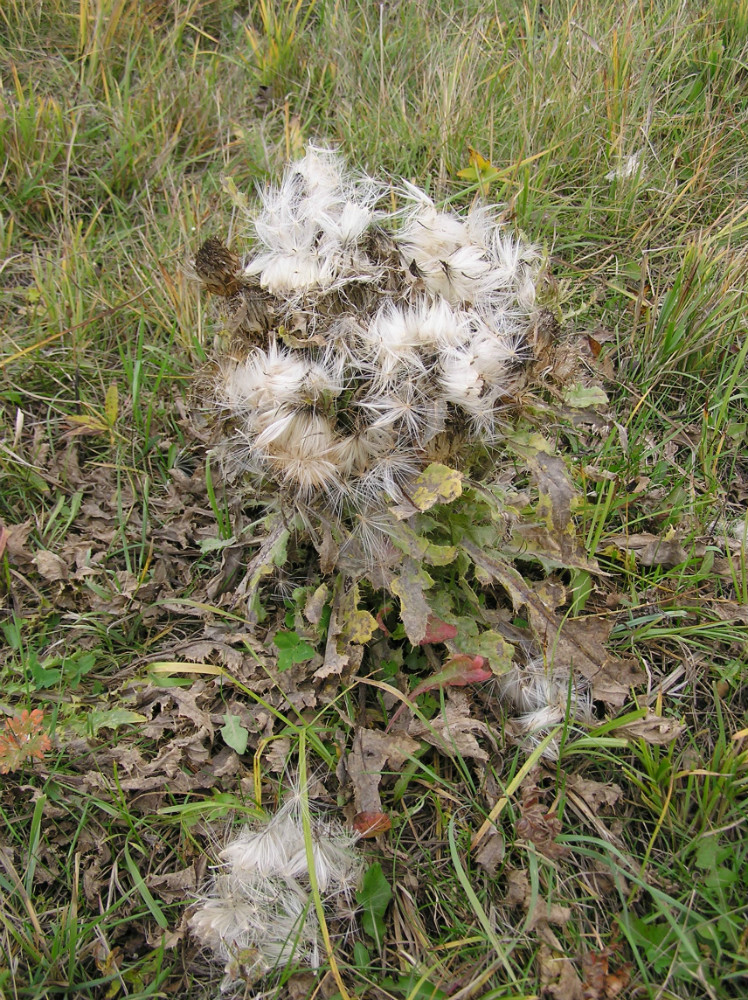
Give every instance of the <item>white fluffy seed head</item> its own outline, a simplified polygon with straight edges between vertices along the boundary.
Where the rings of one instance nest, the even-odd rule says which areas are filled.
[[[249,878],[250,874],[277,875],[284,871],[290,855],[296,852],[303,843],[303,837],[299,838],[298,831],[294,825],[285,822],[285,817],[274,823],[268,823],[255,830],[245,827],[240,834],[221,851],[219,858],[232,872]]]
[[[283,418],[285,425],[282,430],[264,449],[268,466],[282,482],[298,493],[299,497],[306,498],[318,491],[326,491],[334,489],[339,477],[340,467],[336,459],[337,438],[327,418],[313,412],[300,411]]]
[[[364,353],[375,360],[378,369],[379,381],[385,382],[393,379],[405,369],[417,369],[420,365],[419,353],[420,341],[418,328],[407,310],[390,302],[385,303],[362,334]]]
[[[296,402],[301,398],[302,387],[310,369],[309,361],[298,354],[279,347],[273,340],[264,351],[258,347],[243,361],[233,363],[224,369],[219,386],[219,401],[224,402],[225,407],[238,415],[250,413],[258,409],[271,412],[279,406]]]
[[[518,714],[511,721],[521,736],[527,739],[529,745],[537,745],[549,729],[562,724],[567,720],[587,725],[593,721],[592,700],[588,687],[564,668],[544,666],[542,660],[535,660],[523,667],[516,666],[499,680],[499,694]],[[554,759],[558,756],[558,742],[553,740],[544,753],[547,758]]]
[[[191,931],[204,947],[212,952],[218,961],[225,964],[226,986],[237,980],[258,978],[274,969],[292,962],[318,967],[321,951],[319,927],[315,914],[299,796],[293,795],[285,805],[265,821],[244,829],[220,851],[220,866],[204,891],[190,922]],[[340,825],[320,816],[311,802],[311,851],[317,883],[324,905],[337,907],[339,898],[352,904],[363,870],[362,860],[355,847],[356,838],[346,833]]]
[[[533,268],[537,266],[539,258],[539,253],[536,247],[523,243],[506,230],[498,228],[494,231],[490,244],[490,257],[493,267],[495,286],[502,289],[515,289],[525,282],[532,273]]]
[[[398,444],[395,448],[379,458],[375,465],[356,481],[352,485],[360,505],[364,507],[374,504],[384,495],[396,503],[401,503],[407,499],[407,490],[419,471],[420,465],[417,453],[413,450]]]
[[[389,429],[385,427],[374,427],[369,425],[356,432],[345,436],[338,441],[335,450],[335,459],[343,474],[348,477],[356,477],[365,473],[380,459],[395,447],[396,439]]]
[[[470,243],[470,235],[465,223],[454,214],[438,211],[433,202],[420,192],[421,196],[406,217],[396,239],[407,266],[414,260],[418,266],[422,260],[442,258],[451,254],[457,249]]]
[[[262,191],[263,210],[253,222],[257,248],[245,265],[245,277],[258,280],[261,286],[274,295],[294,303],[315,302],[326,293],[342,289],[348,284],[367,283],[378,280],[383,270],[360,252],[359,246],[365,235],[382,217],[375,207],[382,194],[382,187],[370,178],[353,178],[348,175],[342,159],[332,150],[309,146],[306,157],[288,168],[280,185]]]
[[[447,410],[443,400],[433,398],[427,376],[415,376],[394,389],[369,392],[357,405],[366,412],[372,430],[382,430],[396,436],[399,441],[409,441],[421,447],[443,430],[446,422]]]

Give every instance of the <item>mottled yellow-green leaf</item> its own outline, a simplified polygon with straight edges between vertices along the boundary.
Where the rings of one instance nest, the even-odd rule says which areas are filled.
[[[343,595],[339,607],[340,640],[344,643],[350,643],[363,644],[369,641],[378,627],[376,620],[369,612],[358,608],[359,594],[358,585],[354,584],[347,593]]]
[[[458,471],[438,463],[432,463],[416,478],[408,494],[409,498],[419,510],[426,511],[437,503],[450,503],[462,494],[462,474]]]
[[[503,439],[509,447],[519,456],[526,459],[535,455],[540,452],[548,454],[553,454],[553,446],[541,433],[516,430],[505,434]]]
[[[364,644],[370,640],[378,627],[376,620],[368,611],[359,609],[354,612],[344,621],[341,635],[346,642],[360,644]]]
[[[471,639],[469,647],[464,651],[481,656],[488,661],[492,673],[499,676],[510,670],[512,666],[514,648],[498,633],[492,630],[486,630],[478,635],[477,639]]]
[[[439,545],[431,542],[426,538],[418,534],[405,524],[401,523],[392,529],[391,541],[407,555],[418,561],[427,563],[434,566],[441,566],[448,565],[457,557],[458,551],[457,547],[449,545]]]

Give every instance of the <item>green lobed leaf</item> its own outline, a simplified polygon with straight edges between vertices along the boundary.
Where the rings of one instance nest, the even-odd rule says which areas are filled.
[[[91,711],[86,718],[90,729],[95,736],[101,728],[112,729],[116,729],[123,725],[144,723],[148,720],[144,715],[124,708],[116,708],[111,710]]]

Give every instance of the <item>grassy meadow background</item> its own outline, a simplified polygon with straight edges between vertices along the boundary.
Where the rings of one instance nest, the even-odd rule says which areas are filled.
[[[312,140],[336,145],[356,169],[415,182],[460,209],[482,195],[502,204],[505,221],[543,247],[549,260],[548,301],[603,403],[590,407],[553,379],[522,401],[526,426],[541,430],[563,458],[575,487],[575,535],[601,572],[517,564],[536,584],[564,585],[563,620],[588,618],[643,679],[612,713],[526,779],[526,751],[507,738],[490,692],[477,695],[488,762],[429,748],[382,778],[381,795],[393,831],[361,845],[393,894],[363,900],[385,931],[341,937],[323,975],[288,969],[239,996],[589,1000],[744,997],[748,988],[748,686],[748,398],[746,296],[748,256],[748,2],[406,2],[114,0],[4,0],[0,14],[0,706],[5,720],[41,710],[26,720],[27,751],[7,723],[0,740],[0,998],[204,997],[218,995],[220,979],[187,933],[185,912],[228,823],[275,806],[302,751],[315,780],[309,794],[343,810],[348,803],[335,774],[359,725],[384,730],[387,718],[374,688],[319,692],[305,675],[304,645],[292,669],[279,672],[272,630],[301,631],[297,591],[321,580],[300,541],[265,603],[265,622],[250,630],[239,584],[260,522],[206,459],[217,423],[199,393],[222,329],[213,304],[186,275],[185,264],[208,236],[243,246],[231,191],[250,199]],[[401,640],[392,683],[433,672],[433,664]],[[505,793],[488,852],[478,856],[470,842]],[[492,165],[480,186],[470,176],[470,146]],[[361,670],[376,674],[374,651]]]

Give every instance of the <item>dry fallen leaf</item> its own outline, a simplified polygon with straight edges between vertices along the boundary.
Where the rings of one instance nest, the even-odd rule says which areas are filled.
[[[19,563],[28,563],[34,560],[32,554],[26,547],[26,542],[33,526],[31,519],[18,524],[3,525],[3,534],[5,549],[13,561]]]
[[[505,856],[505,840],[500,830],[492,829],[483,840],[474,855],[476,862],[491,876],[495,875]]]
[[[197,699],[204,691],[204,682],[198,681],[189,688],[174,687],[169,689],[169,695],[177,707],[178,716],[186,717],[192,721],[198,729],[205,729],[212,741],[214,734],[214,730],[209,713],[198,707]]]
[[[474,733],[490,736],[488,727],[482,722],[469,716],[469,700],[464,692],[447,689],[447,700],[441,712],[427,722],[423,722],[417,718],[412,720],[408,728],[409,735],[427,742],[449,756],[471,757],[477,760],[484,761],[488,760],[488,754],[477,742]]]
[[[526,915],[526,930],[538,930],[545,934],[547,925],[552,924],[563,927],[571,918],[571,908],[548,902],[540,893],[534,897],[528,876],[524,869],[507,871],[507,891],[505,897],[506,904],[512,907],[522,907]]]
[[[739,622],[743,624],[748,624],[748,604],[740,604],[727,600],[720,600],[709,603],[709,609],[721,620],[729,622]]]
[[[529,776],[522,785],[520,808],[520,815],[515,828],[518,836],[533,843],[539,852],[554,861],[569,855],[569,848],[556,842],[556,837],[561,833],[562,825],[555,813],[547,810],[543,802],[544,793]]]
[[[702,556],[706,550],[706,544],[702,542],[694,542],[691,546],[690,552],[683,547],[678,536],[674,534],[670,537],[662,537],[649,533],[636,533],[638,534],[609,536],[603,539],[603,545],[610,544],[622,551],[632,552],[638,563],[644,566],[662,566],[666,568],[671,568],[684,562],[693,556]]]
[[[662,717],[649,710],[644,718],[625,725],[612,731],[617,735],[632,738],[639,738],[650,744],[666,744],[677,738],[685,729],[684,725],[672,719]]]
[[[347,767],[348,775],[353,787],[355,805],[357,813],[368,813],[383,814],[379,791],[379,786],[383,771],[388,764],[396,772],[419,748],[419,744],[404,733],[387,734],[380,731],[358,727],[354,737],[352,747],[347,759]]]
[[[194,895],[197,889],[199,881],[198,873],[194,862],[188,868],[174,872],[158,875],[148,875],[145,880],[148,887],[167,903],[184,900]]]
[[[307,599],[304,610],[304,614],[309,622],[316,625],[321,621],[324,608],[329,598],[329,588],[325,583],[321,583],[316,589]]]
[[[51,582],[67,580],[69,576],[69,568],[59,555],[48,550],[39,550],[35,555],[33,560],[40,575],[46,580]]]
[[[609,968],[609,959],[616,954],[617,947],[604,947],[598,952],[586,952],[582,958],[582,969],[585,976],[584,985],[584,1000],[615,1000],[628,985],[631,977],[631,967],[630,963],[624,963],[618,972],[611,972]]]
[[[579,774],[568,775],[567,782],[567,788],[581,797],[594,814],[611,808],[621,799],[623,792],[620,786],[612,782],[603,783],[588,779]]]
[[[242,652],[225,642],[213,639],[200,639],[180,646],[178,651],[180,659],[186,660],[197,663],[210,661],[214,657],[232,673],[238,673],[243,666],[244,656]]]
[[[353,821],[353,825],[354,829],[362,839],[368,839],[376,837],[383,833],[388,832],[391,828],[391,819],[386,813],[380,812],[362,812],[355,815]]]
[[[512,869],[507,872],[507,890],[505,896],[505,901],[507,905],[512,907],[525,906],[526,901],[531,897],[531,888],[525,869]]]
[[[545,944],[541,944],[536,958],[543,996],[552,998],[552,1000],[586,1000],[583,985],[571,961],[565,956],[550,948]]]

